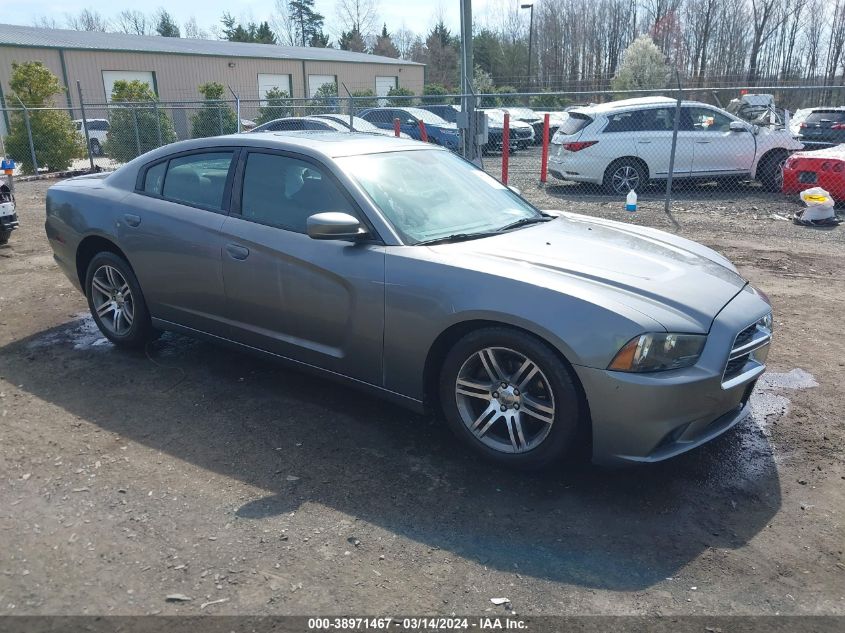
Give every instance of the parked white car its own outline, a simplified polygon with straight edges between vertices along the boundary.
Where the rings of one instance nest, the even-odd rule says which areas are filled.
[[[103,148],[106,142],[110,125],[108,119],[87,119],[87,127],[91,154],[95,156],[99,156],[103,154]],[[85,136],[85,132],[82,119],[78,119],[73,121],[77,131],[84,143]]]
[[[608,193],[623,195],[641,188],[650,181],[668,178],[676,100],[664,97],[644,97],[573,109],[553,138],[549,161],[549,172],[558,179],[602,185]],[[693,178],[758,179],[768,190],[779,191],[782,183],[782,165],[790,153],[803,148],[787,129],[755,126],[711,105],[692,101],[682,101],[673,178]]]

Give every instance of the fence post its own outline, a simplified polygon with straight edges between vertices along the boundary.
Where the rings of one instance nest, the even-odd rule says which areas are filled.
[[[420,119],[418,124],[420,132],[421,140],[421,141],[426,142],[428,142],[428,137],[426,127],[424,121]]]
[[[139,127],[137,115],[137,109],[135,106],[131,106],[133,115],[133,120],[134,130],[136,145],[136,156],[140,156],[142,152],[141,151],[141,147],[139,131]]]
[[[219,131],[219,135],[223,135],[224,133],[223,118],[223,111],[222,106],[219,102],[218,105],[218,115]]]
[[[349,121],[350,131],[354,131],[354,100],[350,93],[350,96],[348,97]]]
[[[23,110],[25,127],[26,127],[30,151],[32,161],[33,165],[34,173],[37,174],[38,168],[35,149],[32,135],[31,126],[28,110],[19,97],[17,99],[20,105]]]
[[[509,130],[510,116],[507,110],[504,115],[502,139],[502,173],[501,180],[504,185],[507,186],[508,180],[509,146]]]
[[[664,206],[664,212],[669,215],[671,207],[671,197],[676,150],[681,108],[683,97],[680,80],[679,73],[676,72],[678,91],[674,116],[672,140],[670,155],[669,168],[667,179]]]
[[[540,183],[545,184],[547,180],[547,175],[549,151],[550,114],[546,113],[544,116],[544,120],[542,144],[541,166]]]
[[[91,171],[93,172],[95,168],[88,127],[87,126],[87,120],[80,80],[76,81],[80,104],[80,108],[84,133],[87,154],[89,159],[90,167]]]
[[[237,133],[241,133],[242,130],[241,125],[241,108],[240,97],[236,93],[235,97],[236,105],[236,117],[237,121],[236,128]]]
[[[393,119],[394,133],[395,137],[400,137],[401,133],[401,126],[400,119],[397,117]]]
[[[162,132],[161,127],[161,122],[159,114],[158,105],[156,101],[153,101],[154,117],[155,115],[157,130],[157,144],[160,148],[163,144]]]

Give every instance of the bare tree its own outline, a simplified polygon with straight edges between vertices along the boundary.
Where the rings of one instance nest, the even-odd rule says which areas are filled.
[[[199,27],[195,17],[192,16],[184,23],[183,30],[185,38],[194,39],[209,39],[209,33],[205,30]]]
[[[33,19],[32,24],[34,27],[43,28],[56,29],[61,28],[60,24],[56,19],[52,17],[42,16],[38,16]]]
[[[379,28],[379,13],[377,0],[337,0],[336,13],[340,31],[357,32],[363,37],[371,36]]]
[[[110,30],[110,25],[108,20],[95,10],[85,8],[77,14],[66,14],[66,22],[67,28],[78,31],[101,32],[105,32]]]
[[[124,33],[142,35],[147,35],[151,33],[152,29],[152,24],[150,19],[143,12],[136,10],[122,10],[115,19],[115,25],[118,31]]]

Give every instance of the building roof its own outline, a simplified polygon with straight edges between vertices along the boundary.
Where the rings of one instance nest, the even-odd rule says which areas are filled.
[[[421,65],[405,60],[328,48],[285,46],[263,44],[167,37],[40,28],[27,26],[0,24],[0,47],[4,45],[60,49],[144,52],[230,57],[244,57],[269,59],[389,64],[399,65]]]

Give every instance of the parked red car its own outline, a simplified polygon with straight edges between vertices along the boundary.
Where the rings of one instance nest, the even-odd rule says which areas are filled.
[[[787,159],[783,167],[783,192],[789,194],[796,194],[803,190],[814,187],[821,187],[829,192],[836,201],[845,201],[845,143],[830,148],[813,151],[796,152]]]

